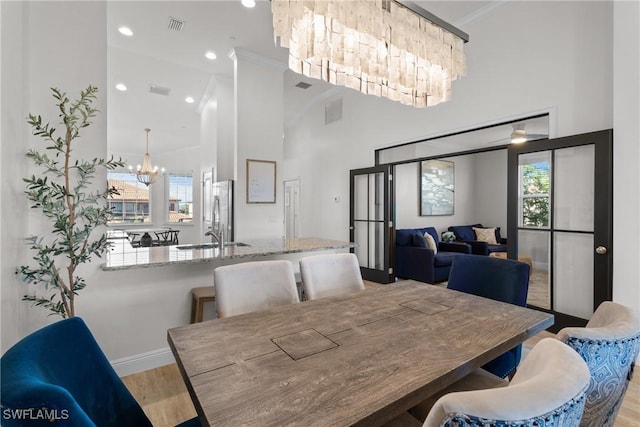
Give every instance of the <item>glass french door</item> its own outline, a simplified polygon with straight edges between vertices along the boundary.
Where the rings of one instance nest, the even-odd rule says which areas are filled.
[[[508,150],[508,257],[515,259],[524,259],[533,265],[527,305],[554,313],[555,317],[553,332],[567,326],[583,326],[601,302],[612,299],[612,130],[607,130],[543,141],[534,141],[519,145],[511,145]]]
[[[391,267],[391,255],[390,251],[393,228],[392,217],[392,188],[391,181],[392,177],[391,166],[384,165],[350,171],[350,241],[356,243],[356,248],[352,250],[357,256],[361,269],[363,279],[383,283],[389,283],[395,280],[394,274]]]

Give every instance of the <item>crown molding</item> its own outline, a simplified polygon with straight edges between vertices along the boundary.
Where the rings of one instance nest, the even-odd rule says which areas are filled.
[[[456,27],[462,27],[470,24],[493,11],[495,9],[505,5],[510,2],[519,1],[521,0],[494,0],[488,4],[461,18],[453,23]]]
[[[240,59],[241,60],[253,63],[259,65],[275,69],[279,71],[283,72],[288,69],[288,65],[275,60],[274,59],[268,58],[247,50],[239,48],[234,48],[229,52],[228,56],[235,62]]]

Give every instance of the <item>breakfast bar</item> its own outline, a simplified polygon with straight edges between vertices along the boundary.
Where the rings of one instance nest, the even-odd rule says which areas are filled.
[[[226,242],[223,250],[213,243],[205,243],[152,247],[132,247],[127,239],[111,239],[112,244],[102,269],[106,271],[123,270],[137,268],[160,267],[181,264],[210,263],[216,265],[250,261],[268,256],[294,254],[327,250],[348,250],[356,246],[353,243],[313,237],[309,238],[248,240],[244,242]]]

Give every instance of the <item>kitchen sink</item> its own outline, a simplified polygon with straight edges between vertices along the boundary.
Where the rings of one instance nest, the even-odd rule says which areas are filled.
[[[212,243],[191,244],[177,245],[176,248],[182,250],[206,249],[216,248],[220,245],[216,242]],[[250,246],[249,244],[241,242],[225,242],[225,247],[237,247]]]

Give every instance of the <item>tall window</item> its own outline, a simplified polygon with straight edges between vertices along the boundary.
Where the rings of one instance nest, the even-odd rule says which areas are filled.
[[[520,166],[520,226],[525,227],[548,228],[550,225],[549,219],[550,197],[550,160],[547,152],[543,153],[531,153],[528,159],[521,155]]]
[[[185,223],[193,221],[193,179],[191,173],[168,173],[167,187],[168,191],[167,197],[168,217],[168,223]]]
[[[108,205],[111,209],[113,214],[110,224],[145,223],[150,222],[150,194],[149,190],[145,185],[138,182],[134,174],[123,172],[108,172],[107,176],[108,182],[108,187],[113,190],[111,195],[108,198]]]

